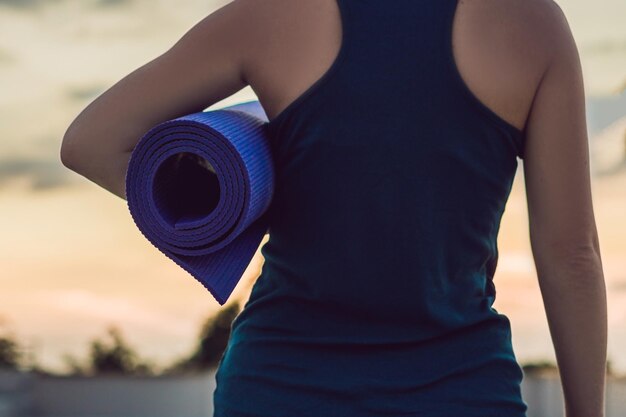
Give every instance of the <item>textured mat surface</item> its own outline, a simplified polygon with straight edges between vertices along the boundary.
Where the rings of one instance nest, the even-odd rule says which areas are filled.
[[[223,305],[228,299],[248,266],[268,228],[267,214],[274,192],[274,168],[269,144],[265,135],[267,118],[258,100],[223,108],[191,114],[156,125],[141,137],[131,155],[126,176],[126,194],[128,207],[134,221],[141,232],[154,246],[204,285],[216,300]]]

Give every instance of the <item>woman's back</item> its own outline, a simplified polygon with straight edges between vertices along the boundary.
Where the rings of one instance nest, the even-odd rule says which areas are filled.
[[[540,75],[541,51],[532,63],[521,68],[528,50],[506,53],[497,76],[485,77],[486,46],[467,47],[465,67],[458,65],[452,49],[457,0],[379,2],[360,0],[334,0],[297,4],[328,25],[328,31],[296,18],[306,13],[294,11],[290,26],[310,48],[306,73],[293,58],[291,64],[268,60],[248,80],[266,106],[271,119],[268,129],[276,164],[276,190],[271,209],[270,240],[261,248],[266,261],[248,302],[233,324],[231,337],[217,374],[215,416],[259,415],[268,416],[320,415],[355,416],[405,415],[436,416],[525,416],[519,385],[523,375],[513,352],[509,319],[492,308],[496,293],[492,279],[498,262],[497,233],[517,168],[517,158],[524,156],[523,126]],[[482,20],[480,6],[471,6],[460,24],[474,41],[485,36],[489,28],[477,33],[473,25]],[[499,28],[504,39],[489,43],[506,50],[507,36],[520,43],[512,17],[508,29]],[[271,88],[281,81],[275,69],[291,67],[295,74],[281,91]],[[326,65],[315,65],[316,57],[326,57]],[[464,73],[475,74],[471,83],[464,80]]]

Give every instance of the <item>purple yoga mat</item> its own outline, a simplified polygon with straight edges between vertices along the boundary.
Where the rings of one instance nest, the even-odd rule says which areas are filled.
[[[136,225],[144,236],[159,250],[199,281],[222,306],[227,301],[248,266],[268,228],[268,212],[274,192],[274,168],[266,132],[267,118],[258,100],[228,107],[191,114],[161,123],[150,129],[138,142],[131,155],[126,176],[126,193],[128,208]]]

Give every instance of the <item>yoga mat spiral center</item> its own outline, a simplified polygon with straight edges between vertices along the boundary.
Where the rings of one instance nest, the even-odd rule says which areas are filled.
[[[220,196],[220,188],[219,181],[214,168],[207,160],[195,154],[187,152],[183,152],[168,157],[156,171],[153,186],[153,195],[156,205],[160,208],[159,213],[163,219],[171,226],[177,228],[187,223],[199,220],[209,215],[217,206]]]

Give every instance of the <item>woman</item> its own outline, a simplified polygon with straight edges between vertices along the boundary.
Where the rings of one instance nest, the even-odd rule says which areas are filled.
[[[512,351],[510,321],[492,307],[496,294],[493,278],[498,259],[497,234],[519,159],[523,160],[532,250],[563,384],[567,417],[603,416],[607,331],[605,289],[591,197],[582,76],[578,53],[564,14],[551,0],[442,0],[385,2],[364,0],[235,0],[203,19],[168,51],[124,78],[92,103],[73,121],[64,138],[60,156],[65,165],[125,199],[124,180],[128,157],[140,135],[157,123],[204,109],[250,84],[266,111],[277,170],[269,241],[261,248],[266,261],[246,305],[233,324],[230,342],[220,362],[214,396],[215,416],[404,416],[523,417],[528,409],[519,392],[523,374]]]

